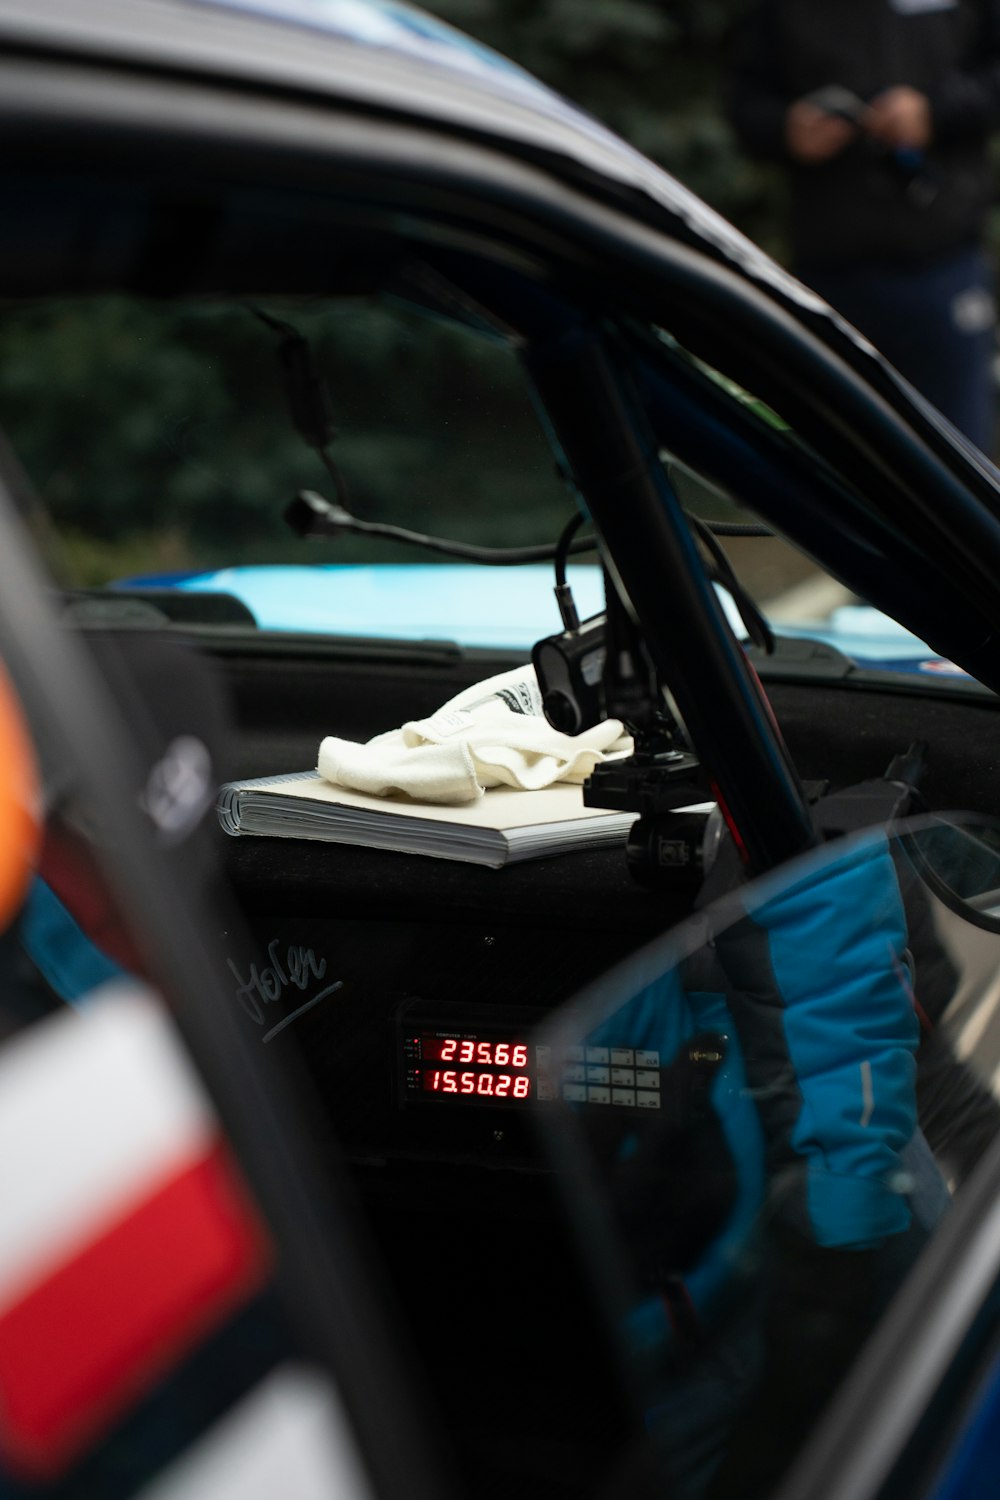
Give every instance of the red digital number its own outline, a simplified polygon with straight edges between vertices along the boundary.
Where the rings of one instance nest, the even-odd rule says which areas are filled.
[[[520,1099],[524,1099],[528,1097],[530,1085],[530,1079],[526,1076],[521,1076],[514,1079],[513,1097]]]
[[[442,1075],[442,1091],[450,1093],[458,1093],[457,1073],[453,1070],[446,1070]]]
[[[495,1097],[506,1097],[510,1092],[511,1085],[513,1080],[510,1074],[501,1074],[496,1077]]]
[[[471,1040],[467,1040],[460,1043],[458,1059],[460,1062],[467,1063],[473,1061],[475,1044]]]
[[[431,1074],[430,1091],[440,1091],[440,1070],[436,1070]]]
[[[440,1060],[450,1060],[455,1057],[457,1046],[458,1045],[456,1039],[449,1039],[443,1042],[440,1051]]]
[[[494,1078],[492,1074],[486,1073],[479,1074],[476,1092],[480,1095],[491,1095],[494,1091]]]
[[[490,1044],[487,1042],[479,1042],[476,1049],[477,1055],[477,1061],[481,1064],[489,1065],[492,1061]]]
[[[512,1049],[511,1064],[515,1067],[523,1067],[527,1066],[528,1060],[528,1048],[527,1044],[515,1044]],[[524,1097],[522,1094],[517,1097]]]
[[[495,1063],[499,1066],[507,1066],[510,1062],[510,1045],[507,1043],[497,1043],[495,1051]]]

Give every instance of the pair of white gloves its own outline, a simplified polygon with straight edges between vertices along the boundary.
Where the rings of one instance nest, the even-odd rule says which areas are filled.
[[[418,801],[432,803],[468,803],[480,799],[488,788],[504,785],[523,790],[539,790],[561,781],[581,784],[599,762],[631,754],[633,743],[618,720],[608,720],[573,737],[554,730],[544,717],[534,669],[528,665],[483,681],[455,696],[430,718],[409,723],[362,744],[328,737],[321,742],[317,770],[330,783],[375,796],[406,795]]]

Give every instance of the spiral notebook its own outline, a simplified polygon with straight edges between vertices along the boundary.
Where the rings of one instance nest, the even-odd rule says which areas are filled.
[[[468,862],[498,868],[514,862],[567,852],[623,843],[636,814],[585,807],[580,786],[562,782],[542,791],[524,791],[501,787],[489,790],[476,803],[453,806],[420,803],[403,796],[387,798],[369,796],[332,785],[314,772],[256,778],[227,784],[220,790],[217,809],[222,829],[230,835],[293,838],[363,846]]]

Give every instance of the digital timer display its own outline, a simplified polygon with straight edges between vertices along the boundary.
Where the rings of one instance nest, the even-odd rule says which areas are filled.
[[[422,1090],[430,1093],[456,1094],[496,1100],[513,1099],[526,1100],[531,1097],[531,1079],[527,1073],[515,1074],[501,1072],[455,1069],[425,1069],[422,1074]]]
[[[566,1047],[555,1056],[550,1042],[530,1040],[538,1017],[520,1007],[479,1007],[414,1000],[406,1003],[397,1014],[395,1038],[398,1104],[431,1107],[447,1119],[449,1107],[528,1113],[534,1102],[546,1106],[559,1102],[605,1113],[659,1111],[663,1106],[664,1060],[658,1049],[588,1038]]]
[[[528,1067],[528,1044],[522,1043],[451,1037],[446,1038],[423,1036],[418,1039],[422,1059],[480,1066],[492,1066],[522,1069]]]
[[[477,1026],[473,1029],[457,1028],[452,1033],[443,1026],[425,1029],[403,1031],[402,1039],[403,1082],[406,1095],[415,1102],[446,1101],[449,1097],[458,1102],[494,1106],[505,1106],[529,1102],[536,1097],[535,1061],[532,1047],[515,1032]]]

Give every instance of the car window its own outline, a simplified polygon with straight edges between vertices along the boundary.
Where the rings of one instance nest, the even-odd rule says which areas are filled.
[[[435,555],[375,537],[301,540],[282,519],[295,492],[307,488],[346,502],[358,518],[497,547],[553,543],[573,510],[510,348],[369,298],[299,304],[163,305],[117,297],[6,307],[0,315],[0,396],[8,435],[54,522],[63,581],[72,588],[102,587],[123,580],[185,590],[223,591],[244,598],[261,627],[409,637],[456,637],[468,643],[526,645],[559,623],[551,598],[552,569],[478,571],[450,565]],[[312,368],[328,388],[337,482],[293,425],[282,363],[283,339],[290,330],[306,341]],[[586,574],[580,581],[589,613],[599,607],[600,584]]]
[[[968,674],[892,617],[879,610],[823,568],[816,559],[767,527],[730,492],[723,492],[682,464],[668,448],[660,454],[676,493],[689,514],[716,522],[722,545],[739,582],[762,611],[776,634],[790,641],[813,641],[832,648],[844,661],[865,669],[942,680],[968,678]],[[657,339],[682,361],[701,373],[712,386],[726,394],[734,411],[749,412],[759,425],[785,436],[794,447],[801,442],[783,417],[733,380],[691,354],[661,328]]]
[[[989,1156],[1000,1126],[997,1086],[998,830],[991,822],[959,818],[914,820],[837,842],[749,886],[741,886],[732,850],[723,845],[709,877],[704,912],[595,981],[546,1025],[537,1040],[538,1115],[624,1368],[643,1408],[645,1464],[672,1497],[770,1495],[870,1340],[877,1325]],[[449,1088],[444,1062],[432,1062],[431,1088]]]
[[[140,588],[237,599],[259,629],[420,640],[435,639],[523,652],[559,626],[549,563],[486,569],[376,536],[297,537],[282,517],[301,488],[346,502],[357,519],[492,547],[552,546],[573,510],[512,348],[376,298],[170,305],[116,295],[6,306],[0,314],[0,395],[6,431],[53,523],[53,565],[67,589]],[[901,660],[929,653],[885,616],[858,613],[854,597],[783,539],[735,536],[723,542],[739,580],[781,631],[837,640],[862,657]],[[289,333],[302,337],[310,367],[328,390],[334,477],[294,425],[281,348]],[[664,455],[673,482],[693,515],[737,523],[755,519],[691,474],[678,471]],[[570,567],[570,579],[581,618],[603,608],[603,589],[595,554],[582,554]]]

